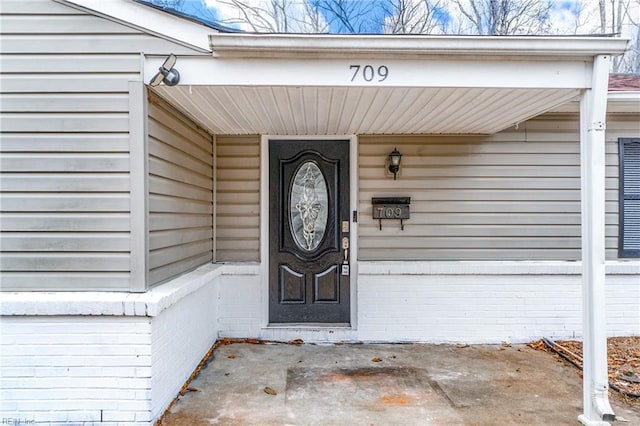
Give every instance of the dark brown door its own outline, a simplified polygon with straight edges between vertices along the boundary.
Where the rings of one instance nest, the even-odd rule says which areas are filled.
[[[270,228],[269,251],[269,282],[270,288],[269,319],[270,323],[346,323],[350,321],[349,250],[349,141],[272,140],[269,144],[270,184],[269,191]]]

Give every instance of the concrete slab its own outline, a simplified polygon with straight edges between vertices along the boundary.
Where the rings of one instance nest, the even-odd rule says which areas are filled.
[[[398,425],[425,424],[448,425],[534,424],[575,425],[581,410],[581,378],[576,370],[558,361],[552,355],[521,346],[506,347],[486,345],[470,346],[409,344],[395,345],[386,344],[304,345],[271,344],[261,345],[241,343],[218,347],[208,364],[189,385],[194,390],[181,397],[165,418],[163,425],[207,425],[214,424],[237,425]],[[615,405],[616,413],[630,424],[640,425],[640,412]]]

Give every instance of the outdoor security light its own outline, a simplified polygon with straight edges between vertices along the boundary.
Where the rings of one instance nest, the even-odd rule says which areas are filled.
[[[389,164],[388,168],[391,173],[393,173],[394,179],[395,180],[396,180],[396,176],[400,169],[400,166],[402,154],[394,147],[394,150],[389,154],[388,159]]]
[[[165,61],[161,67],[159,67],[159,71],[152,79],[149,84],[152,86],[158,86],[162,82],[168,86],[174,86],[178,84],[180,80],[180,75],[177,69],[173,68],[177,60],[175,55],[171,54]]]

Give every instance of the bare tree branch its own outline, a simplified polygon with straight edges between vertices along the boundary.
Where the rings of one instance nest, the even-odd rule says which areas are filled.
[[[605,0],[599,0],[600,23],[600,31],[602,34],[606,33],[606,26],[607,22],[606,17],[606,7]]]
[[[287,33],[292,32],[308,33],[324,32],[328,31],[328,26],[321,13],[306,0],[265,0],[258,2],[247,0],[219,0],[218,2],[226,6],[231,10],[235,10],[238,15],[234,18],[227,18],[221,22],[227,25],[238,25],[248,27],[255,32]]]
[[[551,34],[551,12],[564,14],[568,22],[562,31],[566,33],[591,32],[603,33],[609,31],[620,34],[631,39],[631,47],[625,55],[614,58],[613,67],[614,72],[640,72],[640,39],[639,20],[640,0],[577,0],[569,7],[564,4],[559,6],[556,0],[381,0],[374,1],[339,0],[217,0],[222,4],[236,11],[236,16],[220,23],[240,25],[257,32],[327,32],[331,28],[340,32],[355,33],[378,33],[413,34],[456,33],[490,35]],[[186,0],[156,0],[156,4],[169,7],[178,7]]]
[[[551,0],[455,0],[455,4],[462,19],[467,21],[469,32],[482,35],[546,34],[550,27],[550,13],[552,6]]]
[[[341,32],[354,33],[376,33],[380,28],[381,20],[379,14],[375,13],[376,3],[369,1],[335,0],[320,0],[316,2],[318,8],[324,12],[325,19],[331,24],[336,24],[345,29]]]
[[[437,28],[442,32],[443,25],[442,16],[435,15],[444,9],[440,0],[435,1],[417,0],[392,0],[385,4],[384,10],[387,17],[384,24],[383,32],[395,34],[428,34],[435,33]]]

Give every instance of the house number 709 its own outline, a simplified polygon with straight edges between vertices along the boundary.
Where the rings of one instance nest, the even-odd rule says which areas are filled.
[[[353,73],[351,80],[351,82],[362,80],[367,82],[371,82],[375,80],[377,82],[381,82],[387,79],[389,72],[388,67],[384,65],[379,66],[376,68],[371,65],[350,65],[350,69]]]

